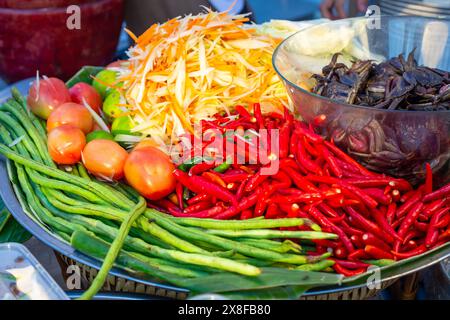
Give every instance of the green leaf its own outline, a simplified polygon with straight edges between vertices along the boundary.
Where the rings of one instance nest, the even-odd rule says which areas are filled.
[[[7,243],[12,242],[19,243],[23,243],[30,239],[32,235],[28,233],[15,219],[11,218],[10,217],[4,227],[0,232],[0,243]]]
[[[0,197],[0,243],[5,243],[12,242],[21,243],[25,242],[31,238],[31,234],[30,234],[13,218],[8,210],[4,206],[2,199]]]
[[[316,287],[334,285],[341,285],[343,278],[341,275],[326,273],[302,271],[298,270],[291,270],[280,268],[262,268],[262,273],[258,276],[252,277],[229,273],[222,273],[214,274],[199,278],[187,279],[183,282],[183,286],[195,292],[213,292],[217,293],[224,292],[232,292],[246,290],[257,290],[278,287],[300,286],[305,287]]]
[[[11,215],[6,208],[3,208],[0,212],[0,235],[2,231],[11,217]],[[1,199],[0,201],[0,206],[1,204]]]
[[[98,75],[97,74],[101,71],[105,69],[103,67],[85,66],[79,71],[69,80],[65,84],[70,88],[76,84],[80,82],[84,82],[91,85],[92,83],[92,76]]]

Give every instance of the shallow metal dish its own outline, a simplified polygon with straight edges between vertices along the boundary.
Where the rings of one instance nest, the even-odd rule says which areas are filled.
[[[90,273],[92,268],[98,270],[101,266],[101,262],[77,251],[68,244],[62,241],[39,225],[24,212],[20,203],[10,182],[8,173],[6,160],[0,154],[0,196],[9,210],[17,221],[32,234],[42,242],[60,254],[69,265],[75,263],[81,264],[87,273]],[[385,289],[391,285],[401,277],[414,273],[438,263],[445,259],[450,257],[450,245],[446,245],[446,249],[435,252],[429,252],[416,261],[401,268],[401,272],[382,274],[382,279],[379,288],[371,289],[368,288],[365,281],[361,281],[341,286],[327,287],[323,287],[309,290],[302,298],[310,300],[337,299],[364,299],[374,296],[380,290]],[[149,278],[143,278],[139,275],[129,273],[123,269],[114,268],[109,274],[148,287],[160,289],[164,292],[163,297],[184,297],[188,295],[188,290],[167,284],[161,283]],[[25,95],[28,90],[31,79],[28,79],[14,85]],[[8,98],[7,89],[0,92],[0,104]],[[121,292],[115,292],[119,297],[124,294]],[[79,77],[77,81],[82,80],[84,77]],[[94,68],[93,73],[99,70]]]

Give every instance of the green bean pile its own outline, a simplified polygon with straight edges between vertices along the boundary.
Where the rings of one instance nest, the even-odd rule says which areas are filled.
[[[171,276],[176,277],[195,278],[220,272],[229,272],[249,276],[259,276],[262,267],[273,266],[310,271],[322,271],[330,267],[334,261],[326,260],[330,255],[306,255],[315,248],[307,245],[314,239],[336,239],[337,235],[321,232],[320,227],[305,219],[284,219],[272,220],[256,219],[245,221],[226,221],[186,218],[175,218],[147,207],[145,199],[128,186],[120,183],[110,184],[93,179],[81,164],[68,168],[58,168],[48,154],[45,125],[28,110],[25,101],[17,91],[13,89],[13,97],[0,107],[0,153],[9,159],[22,197],[27,200],[23,205],[26,212],[32,212],[35,218],[52,232],[81,252],[104,261],[101,269],[91,288],[84,294],[83,299],[92,298],[102,286],[108,273],[113,265],[161,279],[173,283]],[[309,226],[312,231],[280,231],[276,228],[303,226]],[[281,239],[298,239],[306,246],[290,241]]]

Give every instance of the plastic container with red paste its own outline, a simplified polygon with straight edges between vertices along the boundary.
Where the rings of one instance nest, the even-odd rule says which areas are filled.
[[[123,17],[123,0],[0,0],[0,77],[9,82],[13,82],[22,79],[34,76],[38,69],[41,75],[54,76],[67,80],[84,65],[94,65],[99,66],[107,64],[113,59],[120,33]],[[68,12],[67,8],[72,5],[78,5],[80,9],[80,29],[68,29],[67,22],[73,11]]]

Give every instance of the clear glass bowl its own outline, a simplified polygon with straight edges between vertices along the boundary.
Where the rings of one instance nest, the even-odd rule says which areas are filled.
[[[440,185],[450,180],[450,111],[421,111],[383,110],[340,103],[313,93],[308,90],[311,86],[311,75],[315,73],[322,74],[322,68],[329,64],[334,53],[342,53],[338,61],[350,64],[353,59],[372,59],[380,62],[402,54],[406,56],[415,49],[415,57],[419,64],[448,71],[450,70],[450,21],[407,16],[382,16],[377,19],[363,17],[329,22],[302,30],[282,42],[274,54],[273,61],[275,69],[284,82],[295,107],[295,111],[307,122],[312,124],[324,135],[335,140],[336,144],[349,153],[370,169],[406,179],[416,184],[424,178],[425,163],[430,163]]]

